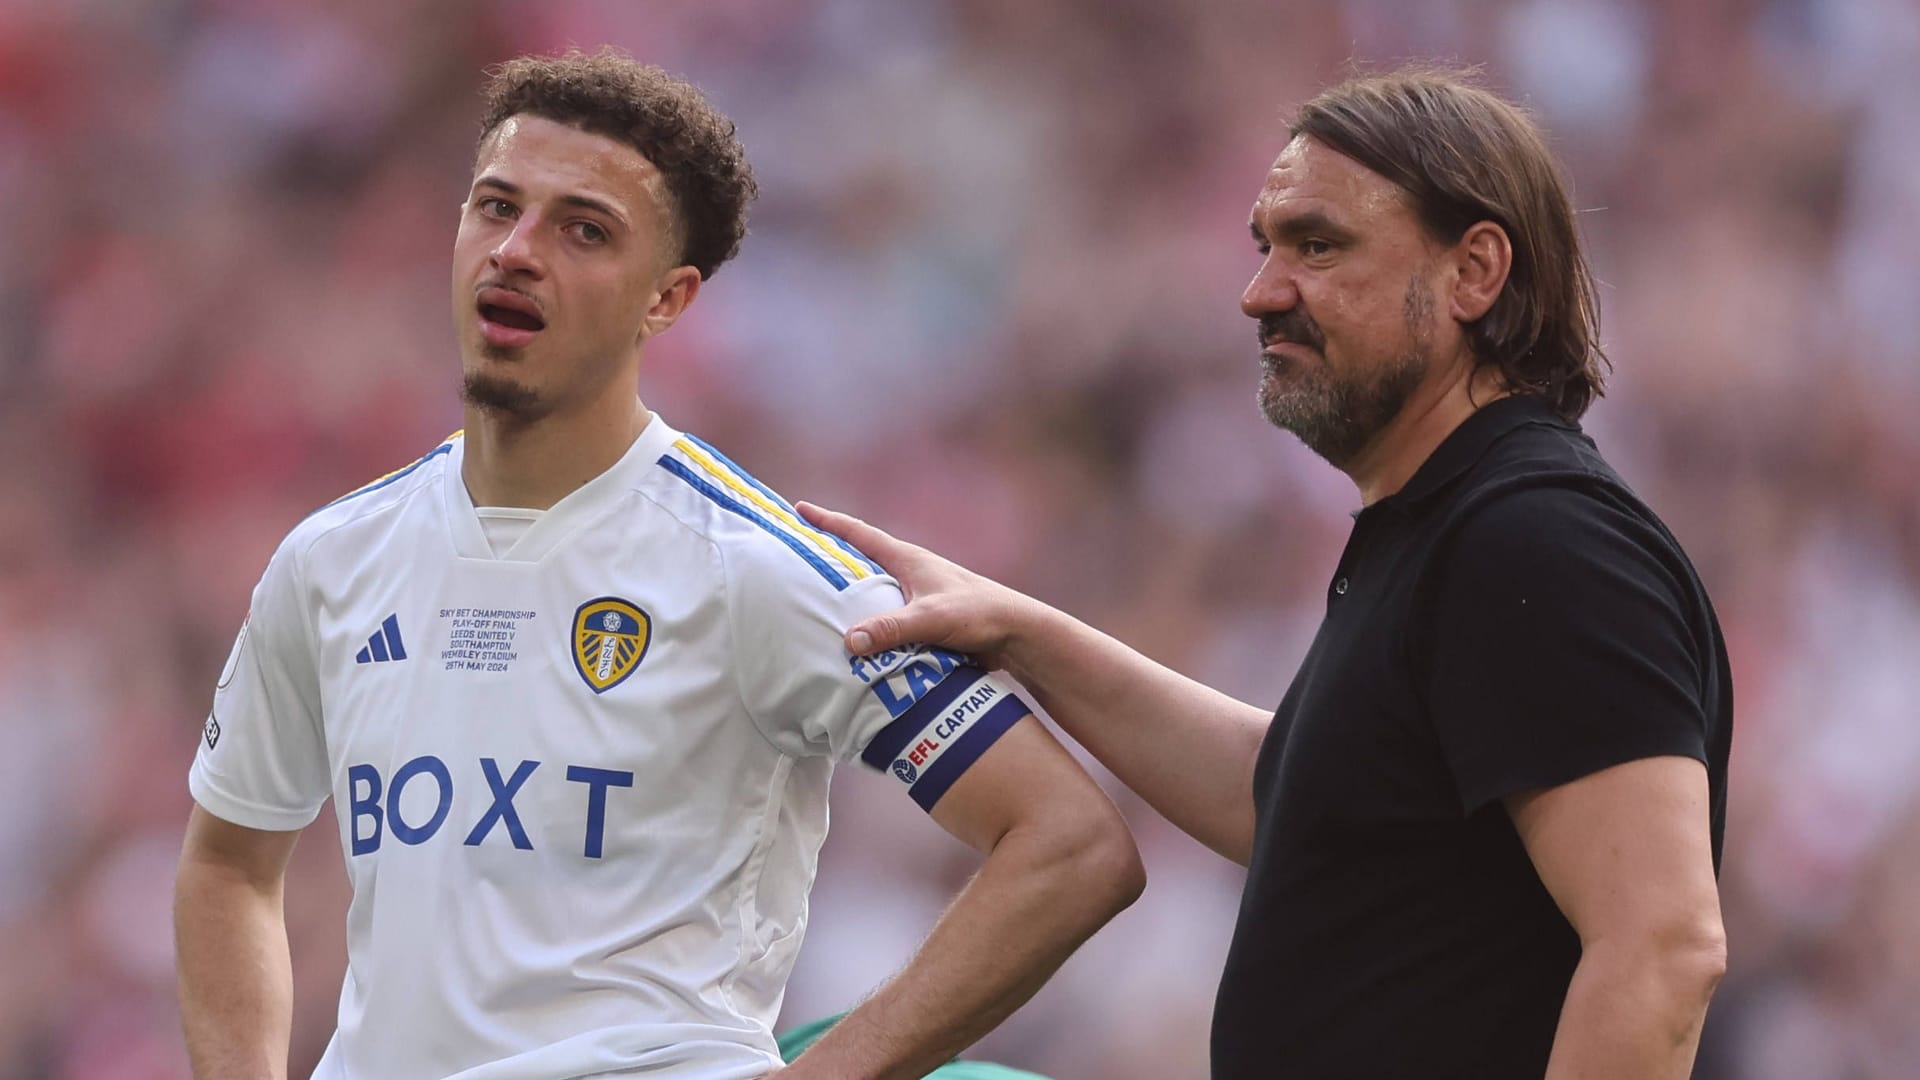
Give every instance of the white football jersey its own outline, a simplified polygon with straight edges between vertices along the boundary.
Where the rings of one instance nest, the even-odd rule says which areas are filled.
[[[457,435],[411,466],[323,508],[296,526],[271,559],[220,681],[189,780],[193,797],[213,815],[250,828],[298,830],[332,797],[353,892],[338,1027],[316,1077],[496,1080],[635,1073],[672,1080],[731,1080],[757,1076],[780,1064],[770,1030],[806,925],[807,901],[825,828],[831,763],[858,758],[893,775],[926,808],[1028,707],[965,657],[925,648],[854,658],[841,645],[846,626],[903,603],[897,584],[852,548],[810,528],[779,498],[712,449],[655,417],[618,464],[551,508],[496,559],[460,475],[464,440]]]

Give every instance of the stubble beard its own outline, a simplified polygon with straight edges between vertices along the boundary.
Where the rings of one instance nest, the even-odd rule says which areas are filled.
[[[1323,366],[1294,378],[1293,386],[1279,385],[1271,371],[1272,360],[1262,357],[1268,373],[1261,380],[1258,394],[1259,406],[1270,423],[1296,435],[1309,449],[1339,469],[1354,459],[1379,433],[1397,418],[1431,366],[1428,326],[1434,301],[1427,284],[1416,275],[1409,282],[1402,309],[1410,337],[1407,349],[1380,368],[1334,372]]]
[[[537,390],[507,376],[483,370],[465,373],[462,380],[461,397],[464,403],[496,418],[518,424],[527,424],[541,419],[553,410]]]

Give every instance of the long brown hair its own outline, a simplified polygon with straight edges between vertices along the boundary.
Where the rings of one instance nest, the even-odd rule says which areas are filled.
[[[1610,365],[1598,342],[1599,314],[1594,282],[1582,248],[1566,181],[1542,133],[1529,114],[1482,87],[1475,71],[1421,66],[1353,78],[1318,95],[1299,109],[1289,135],[1312,137],[1394,182],[1407,192],[1423,224],[1441,243],[1455,243],[1475,222],[1492,221],[1508,233],[1514,260],[1501,294],[1486,314],[1466,328],[1478,365],[1495,367],[1513,392],[1543,397],[1563,417],[1576,421],[1602,392]]]

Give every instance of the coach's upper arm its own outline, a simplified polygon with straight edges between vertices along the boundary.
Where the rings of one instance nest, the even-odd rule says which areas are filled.
[[[1604,945],[1645,955],[1712,960],[1725,954],[1711,844],[1709,787],[1705,767],[1692,758],[1662,755],[1609,767],[1560,786],[1512,794],[1503,801],[1541,880],[1588,950]]]

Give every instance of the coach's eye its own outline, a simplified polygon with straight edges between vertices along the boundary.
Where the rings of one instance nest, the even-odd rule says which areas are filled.
[[[1334,245],[1329,241],[1319,238],[1311,238],[1301,242],[1299,249],[1302,254],[1309,257],[1320,257],[1331,253],[1334,249]]]

